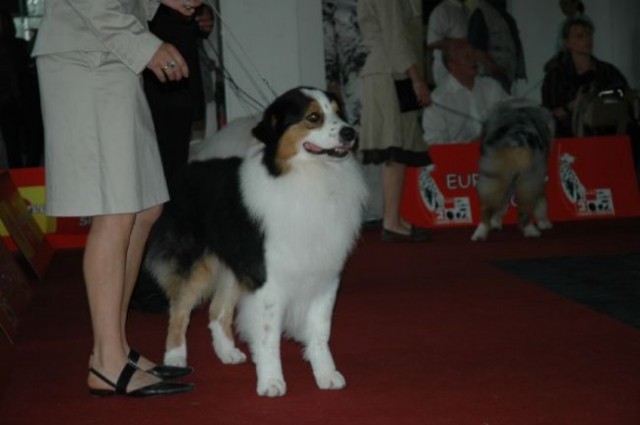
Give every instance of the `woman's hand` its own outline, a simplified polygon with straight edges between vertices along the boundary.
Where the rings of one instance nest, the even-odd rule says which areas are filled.
[[[189,69],[184,59],[178,50],[172,45],[168,43],[163,43],[158,49],[153,56],[146,67],[154,72],[154,73],[161,82],[174,81],[178,81],[189,76]]]
[[[425,81],[423,80],[419,80],[417,81],[413,81],[413,89],[419,104],[424,107],[431,103],[430,94],[430,90]]]
[[[414,64],[408,68],[407,73],[412,82],[413,88],[415,94],[419,104],[424,107],[431,103],[430,94],[430,90],[423,77],[417,65],[418,64]]]
[[[195,8],[199,6],[203,3],[203,0],[160,0],[161,3],[173,9],[186,16],[192,16],[195,12]]]

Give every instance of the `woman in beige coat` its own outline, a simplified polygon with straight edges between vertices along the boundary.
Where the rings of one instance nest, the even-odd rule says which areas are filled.
[[[151,118],[141,85],[140,74],[145,67],[153,71],[161,81],[176,81],[189,76],[189,70],[176,48],[164,43],[148,31],[146,24],[160,4],[155,0],[47,0],[43,19],[34,49],[37,62],[45,127],[45,155],[47,214],[55,216],[91,216],[92,220],[84,255],[83,267],[90,309],[94,341],[89,363],[88,385],[91,394],[98,396],[118,394],[140,397],[171,394],[192,390],[194,385],[162,380],[188,374],[190,369],[159,366],[130,349],[125,333],[125,325],[129,300],[138,273],[147,236],[168,197]],[[165,5],[190,16],[202,0],[161,0]]]
[[[424,166],[431,163],[423,143],[419,123],[420,110],[400,113],[399,101],[396,94],[394,81],[409,78],[418,101],[423,107],[429,103],[430,93],[422,75],[421,66],[422,39],[421,30],[422,25],[421,2],[417,0],[358,0],[358,23],[368,54],[365,64],[360,74],[362,105],[360,144],[364,163],[383,164],[382,188],[383,192],[383,220],[382,239],[388,241],[418,241],[427,239],[426,231],[413,228],[401,218],[399,210],[406,166]]]

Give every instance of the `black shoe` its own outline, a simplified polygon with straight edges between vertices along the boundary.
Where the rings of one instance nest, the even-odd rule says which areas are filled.
[[[157,377],[164,379],[171,379],[180,377],[185,376],[190,374],[195,370],[191,367],[183,367],[163,365],[158,365],[148,370],[143,371]],[[130,363],[137,367],[137,363],[140,357],[139,353],[132,349],[131,349],[128,355],[129,364]]]
[[[169,395],[192,391],[195,386],[190,383],[163,381],[153,384],[131,391],[127,392],[127,387],[133,375],[138,369],[134,364],[127,362],[120,375],[116,384],[94,369],[90,367],[89,371],[110,386],[114,388],[113,390],[97,389],[89,389],[90,394],[97,397],[106,397],[116,395],[122,395],[130,397],[139,397],[137,398]]]
[[[422,228],[416,228],[412,227],[410,234],[404,234],[397,232],[392,231],[384,228],[382,229],[381,238],[384,242],[402,243],[425,242],[431,239],[430,233],[426,229]]]

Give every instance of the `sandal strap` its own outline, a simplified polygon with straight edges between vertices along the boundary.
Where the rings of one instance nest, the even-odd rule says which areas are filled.
[[[92,367],[89,367],[89,372],[93,374],[99,378],[101,380],[110,386],[117,389],[117,385],[101,373]]]
[[[140,354],[136,351],[134,349],[130,349],[130,350],[128,354],[128,360],[133,366],[137,367],[137,364],[140,358]]]
[[[127,394],[127,387],[133,375],[137,371],[137,367],[132,363],[129,360],[125,365],[121,373],[115,386],[116,393],[121,394]]]

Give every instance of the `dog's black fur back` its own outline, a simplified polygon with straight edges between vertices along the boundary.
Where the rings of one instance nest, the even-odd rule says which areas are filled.
[[[186,278],[197,260],[212,252],[231,269],[240,283],[249,289],[254,290],[262,286],[266,278],[263,244],[264,233],[260,225],[248,212],[244,206],[240,189],[239,172],[241,158],[234,157],[190,163],[180,172],[172,183],[178,190],[172,190],[174,196],[166,205],[162,215],[155,224],[149,237],[146,261],[173,260],[177,261],[175,273]],[[223,231],[222,226],[232,226],[237,232]]]

